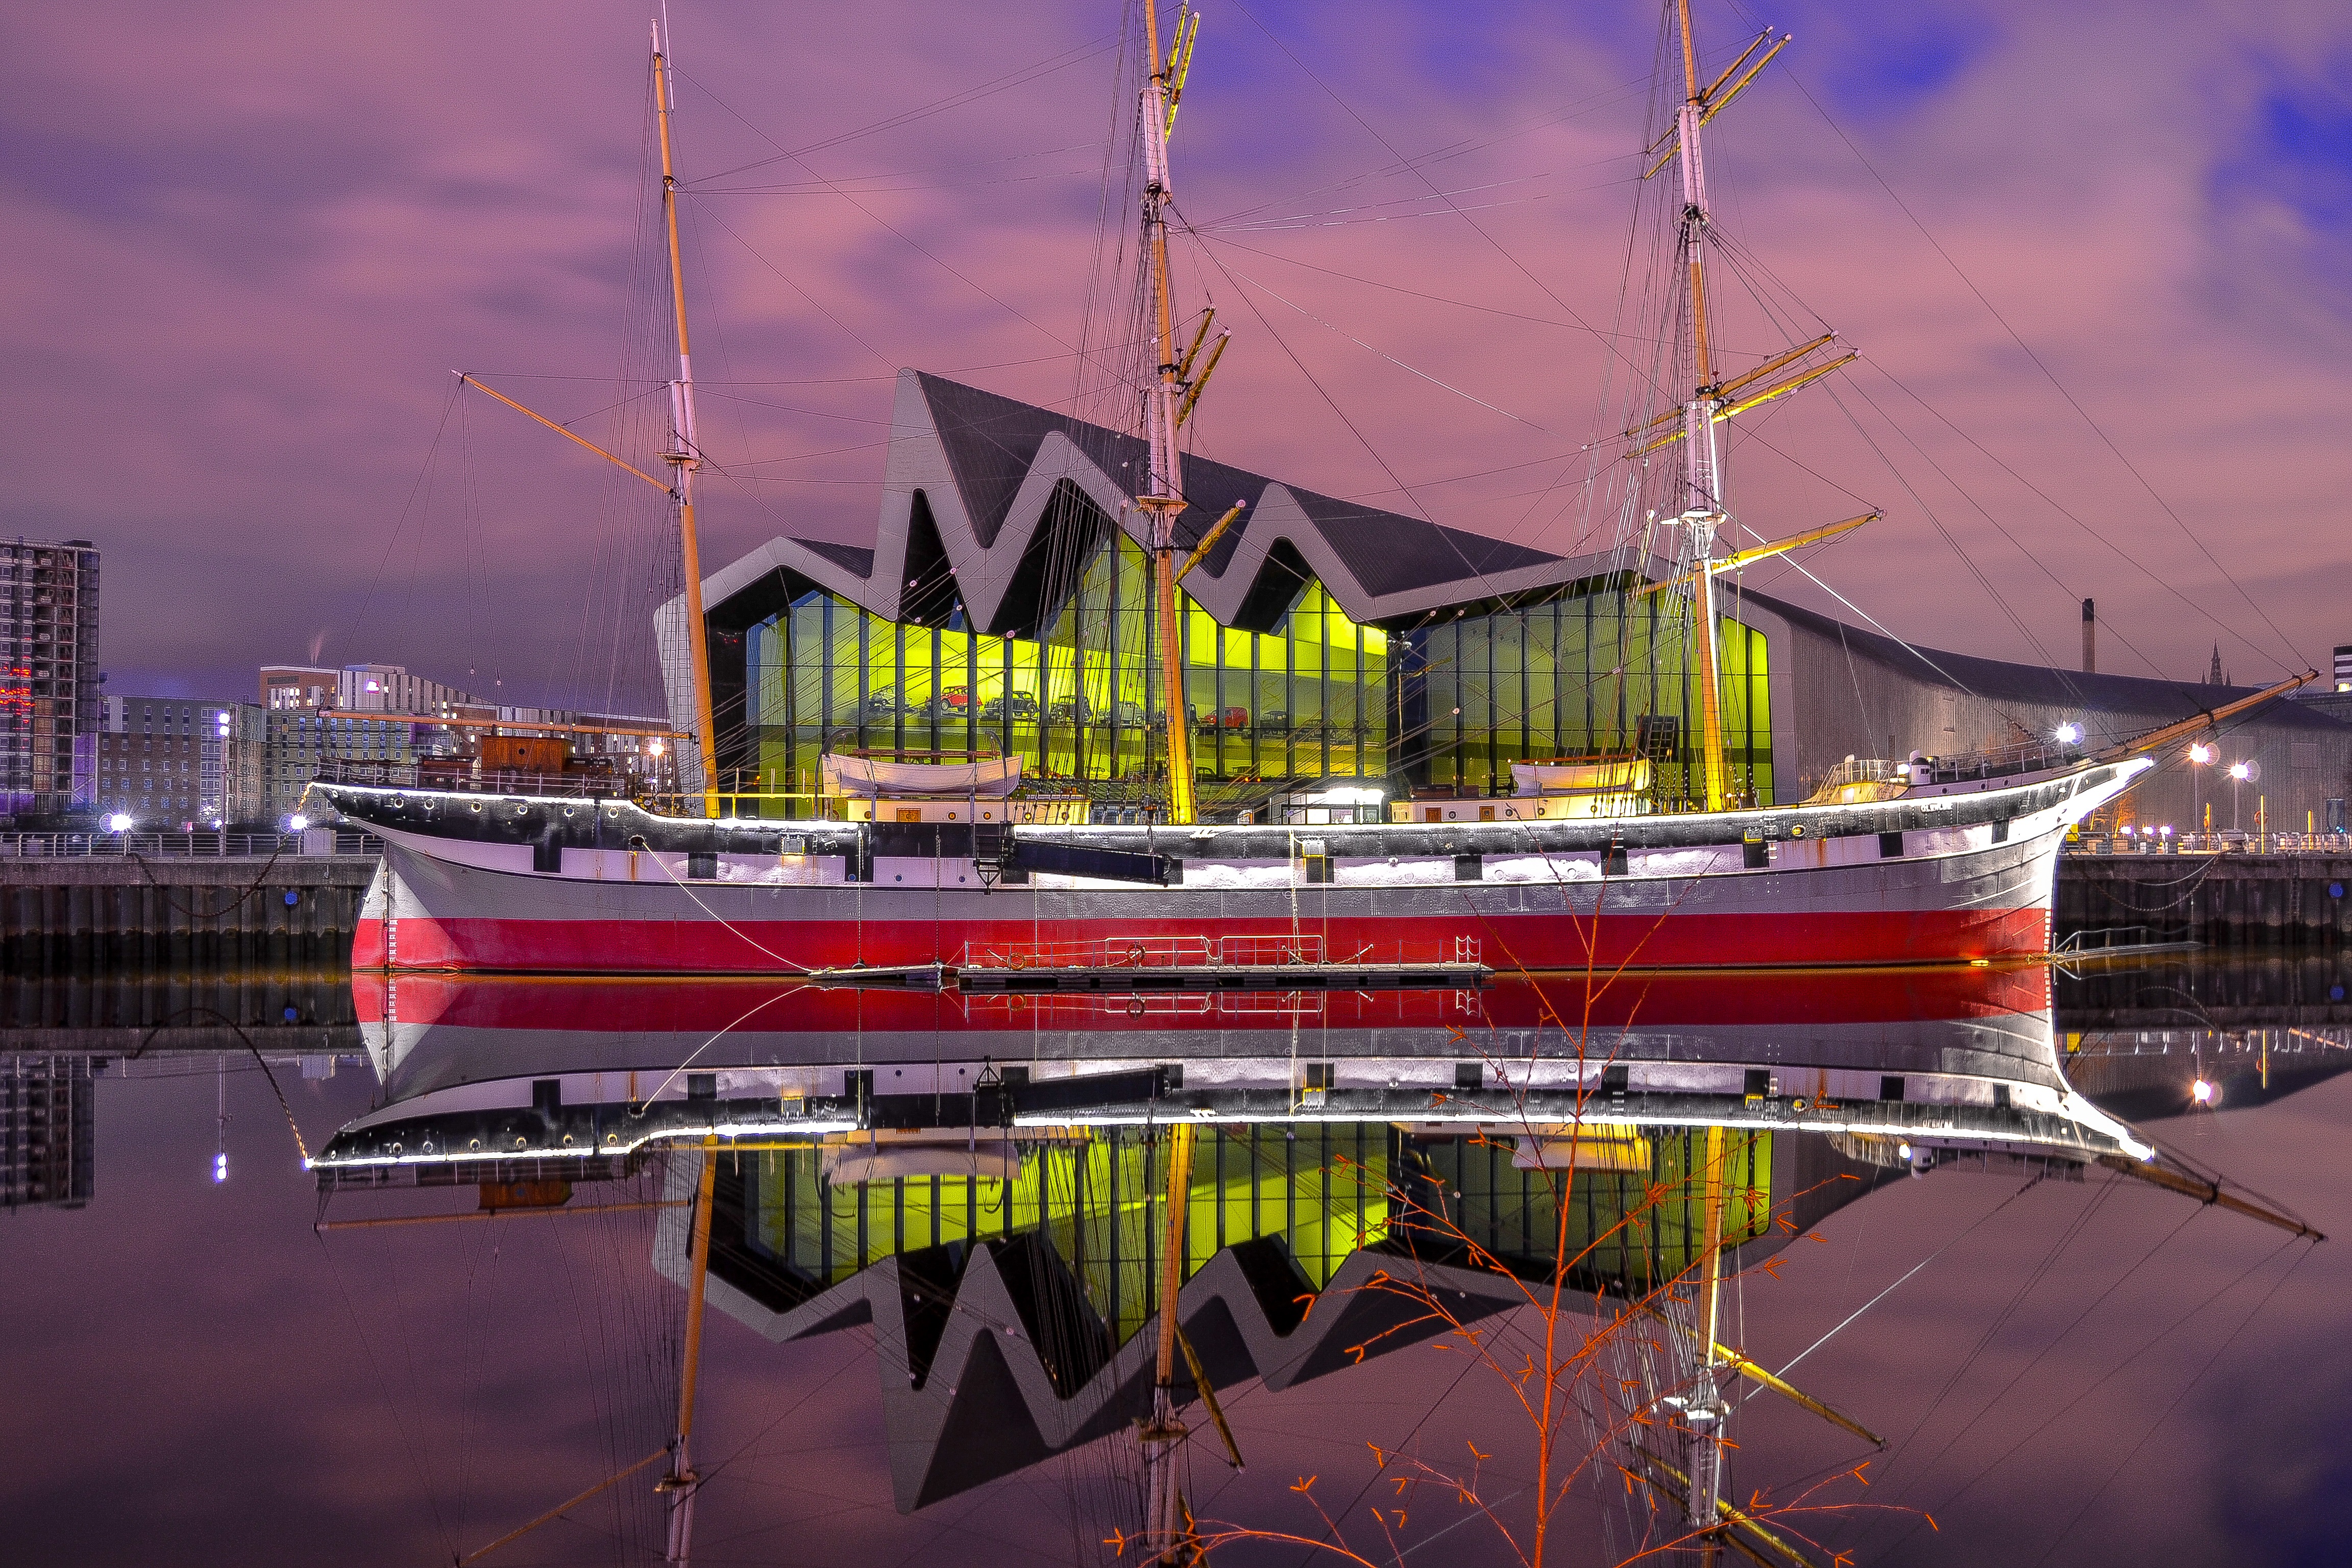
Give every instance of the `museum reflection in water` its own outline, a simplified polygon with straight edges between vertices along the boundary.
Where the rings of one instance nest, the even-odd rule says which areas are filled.
[[[367,1064],[378,1102],[311,1155],[326,1215],[382,1192],[421,1212],[464,1190],[482,1210],[654,1205],[652,1264],[680,1286],[693,1281],[708,1191],[707,1306],[774,1341],[871,1328],[897,1505],[915,1510],[1120,1431],[1152,1409],[1161,1291],[1178,1282],[1178,1406],[1251,1379],[1279,1391],[1514,1309],[1562,1262],[1581,1311],[1641,1312],[1683,1330],[1605,1353],[1590,1383],[1597,1433],[1680,1405],[1699,1376],[1740,1370],[1705,1351],[1705,1260],[1717,1234],[1722,1271],[1754,1269],[1831,1213],[1895,1183],[1960,1164],[2072,1180],[2102,1167],[2203,1180],[2161,1163],[2139,1125],[2218,1101],[2238,1105],[2289,1093],[2345,1066],[2352,1020],[2328,966],[2286,963],[2059,975],[2041,967],[1842,974],[1625,976],[1438,990],[988,993],[762,982],[594,984],[402,976],[194,986],[130,981],[65,994],[26,985],[8,992],[10,1037],[58,1047],[13,1058],[11,1116],[57,1129],[10,1202],[69,1202],[89,1194],[88,1104],[97,1079],[172,1052],[226,1050],[315,1075]],[[1626,1443],[1666,1535],[1688,1502],[1690,1457]]]

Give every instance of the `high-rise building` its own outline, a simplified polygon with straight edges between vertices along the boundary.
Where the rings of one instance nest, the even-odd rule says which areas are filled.
[[[141,831],[194,830],[255,823],[263,817],[262,773],[264,732],[261,710],[254,704],[202,702],[180,699],[110,696],[102,700],[101,730],[97,742],[96,809],[104,816],[124,816]]]
[[[94,1192],[94,1086],[89,1058],[78,1055],[0,1057],[0,1208],[40,1205],[79,1208],[89,1201]]]
[[[99,718],[98,630],[100,553],[86,539],[50,543],[16,539],[0,542],[0,816],[45,816],[88,808],[94,789]]]
[[[2352,693],[2352,645],[2337,645],[2333,651],[2333,689],[2340,693]]]

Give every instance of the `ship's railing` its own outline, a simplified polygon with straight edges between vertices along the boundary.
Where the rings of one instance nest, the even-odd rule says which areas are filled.
[[[1835,792],[1849,785],[1889,782],[1908,782],[1907,763],[1887,759],[1850,757],[1830,769],[1812,784],[1805,798],[1807,804],[1822,802],[1834,795]]]
[[[968,942],[955,967],[1000,969],[1194,970],[1372,964],[1478,964],[1483,952],[1479,938],[1439,935],[1419,941],[1401,939],[1391,951],[1369,945],[1339,952],[1330,949],[1320,932],[1206,936],[1141,936],[1072,942]]]
[[[331,757],[320,760],[315,776],[317,782],[486,794],[575,797],[629,797],[638,793],[634,780],[603,772],[551,773],[541,772],[480,767],[470,759],[423,759],[414,763]]]
[[[350,828],[315,828],[299,832],[273,833],[195,832],[186,833],[33,832],[0,834],[0,858],[258,858],[340,855],[380,855],[383,842],[374,835]]]
[[[1926,759],[1934,783],[1940,784],[2009,776],[2016,773],[2065,766],[2080,761],[2084,754],[2079,745],[2055,741],[2034,740],[1981,752]]]

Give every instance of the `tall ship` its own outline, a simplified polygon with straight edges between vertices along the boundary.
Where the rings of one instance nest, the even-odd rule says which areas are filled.
[[[1692,695],[1686,727],[1652,727],[1593,753],[1512,759],[1514,792],[1468,803],[1391,799],[1376,821],[1359,809],[1275,822],[1238,809],[1204,821],[1193,747],[1228,724],[1297,719],[1202,701],[1186,681],[1183,578],[1206,563],[1225,574],[1249,525],[1217,484],[1234,471],[1184,452],[1182,428],[1218,361],[1206,312],[1180,316],[1169,263],[1173,187],[1168,152],[1198,17],[1183,16],[1168,48],[1147,5],[1143,83],[1134,121],[1141,164],[1139,272],[1151,363],[1132,387],[1141,431],[1082,433],[1119,446],[1129,492],[1107,498],[1111,547],[1147,564],[1129,596],[1157,688],[1142,704],[1080,687],[1032,722],[1093,707],[1147,732],[1130,821],[1099,822],[1101,800],[1022,776],[1021,758],[966,749],[825,747],[816,790],[780,816],[724,794],[696,524],[697,421],[671,158],[672,74],[657,31],[653,59],[677,368],[669,391],[667,482],[594,448],[667,493],[682,546],[684,590],[673,614],[679,795],[657,802],[589,778],[323,777],[315,795],[385,844],[352,956],[361,970],[686,974],[895,972],[914,982],[1087,985],[1121,970],[1244,987],[1304,966],[1382,975],[1995,963],[2048,952],[2055,858],[2070,829],[2130,788],[2150,747],[2229,715],[2229,708],[2104,751],[2064,730],[1989,753],[1849,763],[1793,805],[1738,777],[1730,752],[1718,578],[1871,522],[1875,513],[1765,541],[1729,510],[1720,442],[1725,422],[1832,374],[1853,357],[1831,333],[1729,370],[1709,312],[1716,246],[1701,133],[1788,42],[1766,34],[1709,81],[1684,5],[1675,9],[1679,104],[1644,158],[1662,219],[1655,363],[1632,377],[1607,494],[1618,514],[1612,593],[1675,633],[1649,642]],[[956,685],[922,700],[969,722],[981,693]],[[1671,792],[1661,776],[1678,731],[1687,758]],[[860,695],[898,713],[914,693]],[[1037,696],[1008,690],[993,700],[1007,710]]]

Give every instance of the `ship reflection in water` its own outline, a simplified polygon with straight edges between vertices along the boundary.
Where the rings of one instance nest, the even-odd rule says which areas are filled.
[[[703,1307],[778,1342],[858,1329],[873,1338],[896,1506],[916,1511],[1090,1446],[1113,1479],[1088,1504],[1106,1561],[1182,1561],[1254,1532],[1249,1520],[1209,1519],[1185,1494],[1240,1455],[1215,1395],[1253,1384],[1271,1394],[1434,1341],[1558,1390],[1554,1486],[1574,1471],[1612,1500],[1597,1558],[1679,1542],[1789,1563],[1829,1560],[1813,1517],[1854,1504],[1760,1493],[1740,1473],[1736,1411],[1750,1392],[1784,1399],[1840,1428],[1857,1462],[1885,1445],[1861,1416],[1831,1408],[1739,1353],[1725,1300],[1827,1217],[1892,1183],[1962,1166],[2025,1182],[2129,1174],[2294,1237],[2315,1232],[2158,1149],[2133,1122],[2284,1093],[2342,1066],[2341,1039],[2306,1030],[2059,1029],[2046,968],[1822,973],[1725,973],[1393,991],[1130,991],[1110,974],[1073,994],[745,983],[631,984],[364,977],[354,983],[362,1037],[384,1096],[312,1157],[327,1208],[357,1191],[479,1185],[483,1208],[655,1205],[653,1264],[684,1290],[687,1397],[664,1470],[672,1551],[688,1546],[699,1476],[688,1441]],[[1573,1331],[1498,1344],[1490,1329],[1550,1312]],[[1159,1304],[1174,1288],[1176,1332],[1162,1332]]]

